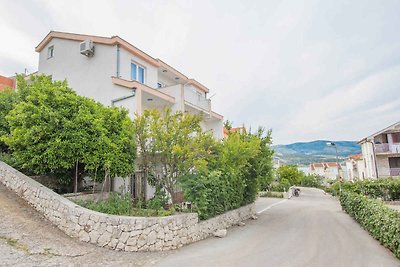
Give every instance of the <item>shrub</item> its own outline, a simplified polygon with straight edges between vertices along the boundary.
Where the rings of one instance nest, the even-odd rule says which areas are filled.
[[[370,232],[373,237],[381,242],[384,246],[388,248],[400,259],[400,213],[391,209],[379,200],[372,199],[353,192],[343,191],[340,197],[340,201],[343,209],[357,221],[358,221],[363,228]]]
[[[370,180],[366,180],[354,182],[347,182],[342,185],[343,189],[373,198],[381,198],[387,201],[390,200],[400,200],[400,179],[396,179],[386,178],[388,179]]]
[[[133,204],[131,196],[128,194],[122,195],[122,196],[116,193],[110,193],[109,199],[102,201],[96,202],[90,201],[86,202],[82,201],[76,201],[77,204],[89,209],[103,213],[116,215],[131,216],[167,216],[172,215],[173,211],[158,209],[143,209],[142,203],[136,204],[136,206]],[[152,207],[158,207],[158,205],[153,204],[156,202],[152,202]]]
[[[300,185],[304,187],[308,187],[321,188],[323,180],[321,179],[323,178],[317,175],[306,175],[302,177]]]
[[[273,192],[269,191],[267,192],[261,192],[259,196],[262,197],[278,198],[284,198],[284,196],[282,192]]]

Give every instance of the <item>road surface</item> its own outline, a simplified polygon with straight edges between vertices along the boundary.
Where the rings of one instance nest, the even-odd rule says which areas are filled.
[[[21,199],[0,184],[0,266],[139,266],[251,266],[392,266],[400,266],[400,262],[387,250],[365,232],[346,214],[342,212],[337,201],[316,189],[303,189],[300,197],[287,200],[262,198],[256,202],[256,209],[261,212],[258,220],[247,221],[245,227],[233,227],[228,230],[228,236],[222,239],[211,238],[189,245],[175,251],[155,253],[130,253],[113,251],[71,239],[47,221]]]
[[[268,200],[261,200],[257,202],[257,209],[264,212],[259,214],[259,220],[249,221],[244,228],[235,227],[228,230],[228,235],[223,239],[211,238],[182,248],[158,262],[158,266],[264,266],[352,266],[352,267],[400,266],[400,261],[395,258],[390,251],[384,248],[365,231],[351,218],[341,210],[339,203],[332,197],[324,194],[322,190],[302,188],[300,196],[280,203],[269,208]]]

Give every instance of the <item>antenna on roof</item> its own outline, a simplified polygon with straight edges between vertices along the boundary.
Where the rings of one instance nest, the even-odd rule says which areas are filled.
[[[215,92],[213,95],[208,98],[210,99],[217,94]]]

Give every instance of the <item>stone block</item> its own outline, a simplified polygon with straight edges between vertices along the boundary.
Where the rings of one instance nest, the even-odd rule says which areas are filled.
[[[225,229],[219,229],[215,231],[214,234],[215,237],[222,238],[226,236],[227,234],[227,230]]]

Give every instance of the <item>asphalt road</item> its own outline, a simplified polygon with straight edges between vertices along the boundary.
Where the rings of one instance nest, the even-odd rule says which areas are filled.
[[[287,200],[261,198],[256,203],[256,209],[261,212],[258,220],[247,221],[246,226],[229,228],[227,237],[220,239],[213,237],[184,247],[175,251],[152,253],[131,253],[114,251],[81,242],[70,238],[48,222],[20,198],[0,184],[0,266],[167,266],[242,266],[246,267],[257,266],[362,266],[400,266],[400,262],[362,229],[346,214],[342,211],[337,201],[318,190],[303,189],[300,197]]]
[[[249,221],[245,227],[236,227],[229,229],[227,237],[222,239],[212,238],[184,247],[161,259],[156,266],[291,266],[363,266],[400,266],[400,261],[393,256],[390,251],[384,248],[365,231],[351,218],[341,210],[339,203],[333,198],[316,189],[310,189],[302,188],[300,197],[295,197],[289,200],[280,202],[262,199],[256,203],[258,211],[264,210],[259,216],[259,220]]]

